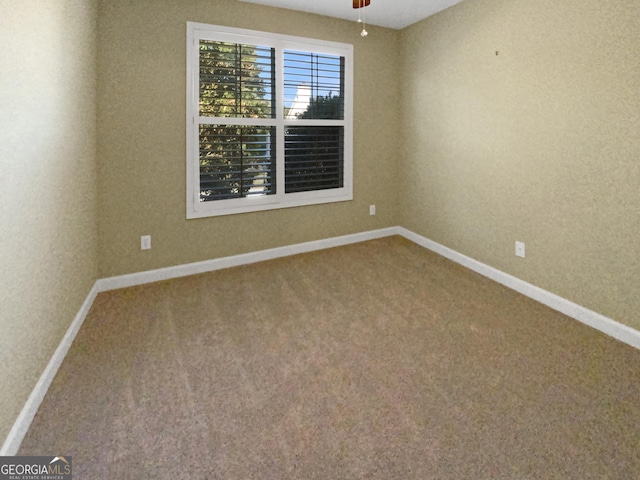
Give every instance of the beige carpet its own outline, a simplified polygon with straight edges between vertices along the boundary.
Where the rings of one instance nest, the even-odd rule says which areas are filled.
[[[400,238],[393,237],[99,295],[24,440],[20,454],[72,455],[76,479],[640,479],[640,352]]]

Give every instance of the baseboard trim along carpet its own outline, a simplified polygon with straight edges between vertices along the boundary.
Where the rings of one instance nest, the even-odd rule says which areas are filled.
[[[587,325],[640,350],[640,332],[630,327],[550,292],[485,264],[401,227],[398,227],[398,234],[436,253],[501,284]]]
[[[287,256],[357,243],[398,234],[397,226],[388,228],[313,241],[237,255],[181,265],[131,274],[105,278],[97,281],[99,291],[106,291],[197,274],[274,259]]]
[[[16,454],[46,393],[84,320],[90,309],[97,293],[227,268],[303,253],[346,245],[394,235],[400,235],[413,242],[568,316],[640,350],[640,332],[614,320],[478,261],[415,233],[402,227],[391,227],[383,229],[336,237],[194,263],[101,279],[97,280],[66,333],[22,410],[1,449],[0,456],[8,456]]]
[[[7,437],[0,451],[0,456],[15,456],[29,428],[56,374],[84,321],[98,293],[95,283],[65,334],[29,397]]]

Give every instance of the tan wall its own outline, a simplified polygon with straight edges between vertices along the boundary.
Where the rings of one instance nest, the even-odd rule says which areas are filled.
[[[32,390],[95,281],[97,272],[96,223],[95,94],[96,6],[92,0],[40,0],[36,2],[0,0],[0,370],[0,443],[5,438]]]
[[[99,16],[98,129],[99,189],[100,276],[105,277],[203,260],[390,226],[397,224],[398,191],[395,173],[399,107],[397,103],[398,31],[371,27],[369,38],[361,39],[356,23],[229,0],[176,0],[152,1],[106,0],[100,3]],[[186,220],[185,145],[186,21],[216,24],[324,39],[354,44],[355,58],[354,201],[193,220]],[[152,250],[140,252],[140,235],[152,235]],[[377,204],[377,216],[369,217],[369,204]]]
[[[640,3],[635,0],[604,2],[599,0],[545,1],[511,0],[472,0],[458,5],[400,32],[404,55],[402,107],[405,115],[404,186],[401,223],[406,227],[465,254],[640,330],[640,34]],[[514,240],[526,241],[527,259],[514,257]]]

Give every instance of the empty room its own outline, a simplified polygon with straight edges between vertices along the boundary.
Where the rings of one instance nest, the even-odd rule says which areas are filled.
[[[0,479],[40,460],[77,478],[295,479],[632,479],[640,472],[640,32],[639,1],[392,0],[0,0],[0,265]]]

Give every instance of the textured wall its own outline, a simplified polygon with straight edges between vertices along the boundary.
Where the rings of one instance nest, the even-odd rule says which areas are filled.
[[[0,0],[0,193],[0,440],[5,438],[65,332],[90,290],[97,275],[96,218],[95,100],[96,6],[92,0],[53,0],[25,1]]]
[[[532,2],[524,0],[476,0],[465,2],[400,32],[404,52],[402,102],[405,117],[403,171],[404,194],[400,224],[438,242],[640,330],[640,52],[640,3],[635,0],[612,2],[585,0]],[[514,240],[526,241],[527,259],[514,257]]]
[[[394,170],[398,160],[396,147],[399,131],[397,31],[372,27],[367,39],[361,39],[356,23],[229,0],[173,0],[149,1],[109,0],[100,3],[99,14],[98,132],[99,186],[100,276],[105,277],[203,260],[390,226],[397,223],[398,187]],[[324,39],[355,44],[354,201],[193,220],[186,220],[185,150],[186,21],[216,24]],[[140,251],[140,237],[143,233],[152,235],[152,250]],[[369,204],[377,204],[377,216],[369,217]]]

